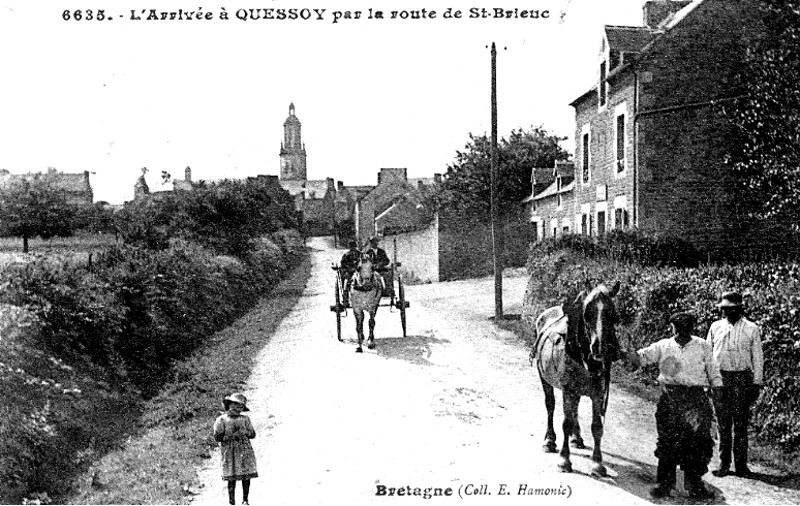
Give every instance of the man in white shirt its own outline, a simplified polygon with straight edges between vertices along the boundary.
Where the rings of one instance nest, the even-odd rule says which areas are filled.
[[[720,467],[712,473],[720,477],[730,475],[731,455],[732,450],[736,475],[748,477],[751,473],[747,465],[748,455],[748,429],[751,405],[757,398],[763,383],[763,354],[760,327],[743,316],[742,295],[737,291],[724,292],[720,301],[717,305],[725,317],[711,324],[706,341],[711,345],[714,359],[722,374],[723,384],[720,395],[715,398],[715,404],[720,436]]]
[[[711,427],[713,416],[712,407],[706,393],[706,388],[719,388],[723,383],[711,353],[711,348],[705,340],[691,334],[696,321],[694,316],[689,313],[676,313],[670,319],[673,337],[656,342],[645,348],[627,353],[627,360],[635,366],[658,364],[659,370],[658,380],[662,387],[662,393],[655,413],[658,438],[655,452],[658,462],[656,481],[658,485],[649,492],[655,499],[669,496],[676,480],[676,466],[680,464],[685,474],[685,485],[691,498],[702,499],[713,497],[713,493],[705,488],[701,478],[708,470],[714,444]]]

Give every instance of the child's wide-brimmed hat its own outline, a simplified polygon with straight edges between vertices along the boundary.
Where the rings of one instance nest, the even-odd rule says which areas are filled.
[[[225,410],[228,410],[230,403],[234,402],[239,404],[243,406],[242,411],[249,411],[249,408],[247,406],[247,398],[241,393],[233,393],[224,399],[223,403]]]

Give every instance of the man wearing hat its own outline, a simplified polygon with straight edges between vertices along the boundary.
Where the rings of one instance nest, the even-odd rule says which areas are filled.
[[[388,267],[390,262],[389,258],[384,249],[379,247],[379,239],[376,235],[369,239],[370,248],[366,250],[365,254],[372,262],[376,271],[380,272],[385,271]]]
[[[747,466],[748,454],[748,429],[751,405],[757,398],[763,383],[763,354],[760,327],[744,317],[744,313],[741,293],[734,291],[730,291],[722,294],[718,307],[722,313],[723,318],[712,323],[708,333],[707,340],[712,348],[714,359],[722,374],[723,387],[715,398],[715,404],[720,436],[720,466],[713,474],[720,477],[731,474],[731,452],[735,466],[735,473],[740,476],[748,476],[752,473]]]
[[[361,253],[357,247],[357,242],[354,240],[350,240],[348,244],[349,250],[342,256],[340,263],[340,270],[342,278],[345,280],[345,284],[343,296],[343,302],[345,306],[349,305],[349,296],[351,279],[356,270],[358,269]]]
[[[705,388],[722,386],[720,374],[713,360],[709,344],[704,340],[692,334],[696,317],[686,312],[673,314],[670,319],[672,337],[658,341],[645,348],[626,353],[627,360],[635,366],[658,364],[659,372],[658,380],[662,388],[662,393],[657,406],[655,416],[658,435],[655,454],[658,459],[656,486],[649,492],[654,498],[668,497],[676,481],[676,466],[681,465],[685,476],[684,484],[691,498],[702,499],[713,497],[713,493],[705,488],[701,478],[707,471],[713,452],[712,420],[714,415]]]

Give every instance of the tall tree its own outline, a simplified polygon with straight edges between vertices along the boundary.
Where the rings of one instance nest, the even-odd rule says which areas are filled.
[[[740,142],[730,161],[741,187],[740,205],[745,204],[745,212],[755,217],[767,217],[779,222],[797,225],[800,221],[800,0],[760,0],[758,4],[766,36],[755,41],[747,54],[737,82],[747,92],[744,98],[727,108],[727,114],[740,131]]]
[[[56,236],[70,236],[73,230],[76,207],[69,203],[65,192],[57,183],[58,174],[45,174],[37,173],[11,179],[7,184],[0,189],[0,235],[6,237],[23,237],[23,251],[28,252],[30,238],[39,236],[45,239]]]
[[[521,210],[520,201],[529,195],[531,190],[531,174],[534,167],[553,167],[555,160],[566,160],[569,154],[560,147],[559,142],[565,139],[548,133],[541,127],[533,127],[529,130],[517,129],[512,131],[508,138],[501,138],[498,142],[498,202],[501,213],[512,214]],[[470,140],[463,151],[457,151],[456,158],[452,164],[448,166],[441,192],[437,195],[439,205],[453,212],[466,214],[477,219],[488,219],[490,208],[490,141],[486,135],[478,136],[470,134]]]

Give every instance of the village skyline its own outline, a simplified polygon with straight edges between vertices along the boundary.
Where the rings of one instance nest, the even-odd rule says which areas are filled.
[[[484,7],[548,12],[548,18],[469,18],[470,5],[463,7],[464,20],[445,20],[440,15],[453,5],[438,1],[418,6],[441,13],[437,19],[368,21],[341,18],[335,25],[327,12],[325,20],[243,21],[235,19],[236,6],[227,6],[233,20],[133,22],[128,11],[149,6],[132,4],[110,22],[63,19],[63,5],[45,1],[34,5],[11,1],[0,15],[0,40],[21,49],[0,55],[0,63],[16,78],[1,84],[0,167],[14,173],[46,171],[49,166],[66,173],[89,171],[96,201],[119,203],[133,198],[133,185],[145,166],[152,190],[160,189],[162,170],[178,180],[189,165],[195,181],[279,174],[280,141],[290,102],[295,105],[308,155],[308,179],[333,178],[348,185],[371,185],[382,167],[407,167],[409,177],[428,177],[443,172],[473,134],[489,133],[490,43],[498,43],[498,133],[502,138],[514,129],[541,126],[554,135],[566,137],[563,148],[574,153],[574,111],[568,104],[591,87],[604,24],[641,25],[643,0],[628,0],[597,5],[589,0],[542,0],[532,3]],[[360,1],[336,4],[328,10],[395,9],[399,6]],[[204,4],[205,11],[218,17],[221,6]]]

